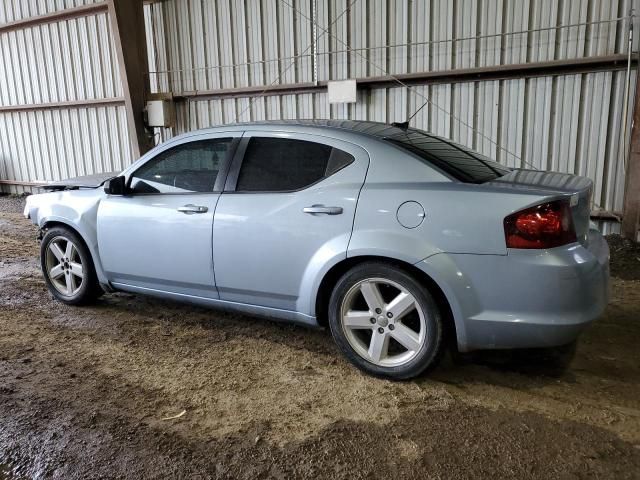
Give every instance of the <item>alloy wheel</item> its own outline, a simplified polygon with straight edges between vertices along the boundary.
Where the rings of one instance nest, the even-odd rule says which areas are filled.
[[[342,302],[341,317],[343,330],[350,345],[361,357],[376,365],[386,367],[397,367],[410,362],[420,351],[427,339],[427,331],[424,311],[414,296],[398,283],[382,278],[369,278],[358,282],[349,289]]]
[[[80,289],[84,281],[84,273],[82,261],[77,246],[67,238],[59,236],[51,240],[48,245],[46,253],[46,264],[47,274],[52,284],[57,291],[63,295],[70,297],[76,294]]]

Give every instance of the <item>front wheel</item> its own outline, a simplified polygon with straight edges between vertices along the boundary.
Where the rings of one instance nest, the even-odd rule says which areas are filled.
[[[435,301],[427,289],[411,275],[393,265],[379,262],[360,264],[344,274],[335,287],[330,300],[329,311],[329,322],[332,334],[339,348],[354,365],[366,372],[378,376],[401,380],[417,376],[436,363],[443,349],[443,326],[441,314]]]
[[[57,299],[66,304],[74,305],[90,303],[98,297],[102,291],[99,285],[90,253],[82,240],[75,232],[63,227],[54,227],[47,231],[41,243],[41,265],[48,288]]]

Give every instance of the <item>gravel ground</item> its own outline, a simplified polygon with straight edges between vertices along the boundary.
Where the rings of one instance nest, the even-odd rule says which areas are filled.
[[[637,247],[612,238],[612,300],[604,316],[582,336],[572,363],[564,369],[535,353],[490,353],[452,359],[449,355],[435,371],[417,381],[397,383],[370,378],[356,371],[339,355],[328,333],[126,294],[104,295],[94,307],[67,307],[52,300],[39,271],[34,228],[21,216],[22,198],[0,197],[0,479],[37,478],[247,478],[372,478],[398,476],[405,478],[640,478],[640,370],[638,350],[640,339],[640,256]]]

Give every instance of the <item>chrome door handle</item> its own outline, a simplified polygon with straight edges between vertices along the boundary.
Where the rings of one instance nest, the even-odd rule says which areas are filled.
[[[204,213],[208,212],[208,207],[204,206],[197,206],[192,204],[188,204],[177,208],[177,211],[180,212],[187,214]]]
[[[329,207],[322,205],[311,205],[313,206],[303,208],[303,213],[314,214],[321,214],[334,215],[338,215],[343,213],[343,208],[336,206],[329,206]]]

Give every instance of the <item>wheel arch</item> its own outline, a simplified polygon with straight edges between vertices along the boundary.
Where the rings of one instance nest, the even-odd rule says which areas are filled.
[[[90,247],[85,237],[81,231],[75,226],[70,223],[63,220],[57,219],[47,219],[41,224],[40,229],[43,231],[49,230],[56,227],[61,227],[70,230],[75,234],[78,235],[86,247],[91,251]],[[93,257],[93,252],[91,256]]]
[[[457,332],[455,320],[450,302],[440,285],[429,275],[415,266],[405,261],[383,256],[363,255],[361,256],[348,257],[332,266],[326,273],[320,282],[315,301],[315,310],[317,323],[325,328],[328,324],[328,310],[329,300],[334,286],[342,275],[355,266],[369,262],[379,262],[386,263],[407,272],[426,285],[429,291],[433,296],[443,316],[445,328],[445,341],[455,341],[457,337]]]
[[[48,230],[55,227],[63,227],[75,233],[80,239],[88,250],[99,282],[102,288],[108,291],[112,290],[107,280],[101,265],[96,246],[89,242],[85,233],[80,230],[77,226],[63,218],[44,218],[39,226],[40,230]]]

